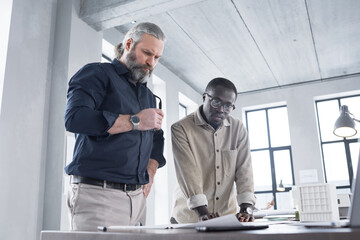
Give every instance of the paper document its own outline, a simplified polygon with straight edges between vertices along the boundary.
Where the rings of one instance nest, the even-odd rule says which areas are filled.
[[[185,228],[194,228],[198,226],[207,226],[205,227],[212,226],[234,226],[241,225],[241,224],[234,214],[230,214],[232,215],[228,215],[212,219],[205,221],[195,223],[185,224],[172,224],[171,227],[174,228],[180,229]]]
[[[229,214],[231,215],[228,215],[216,218],[201,222],[185,224],[172,224],[164,225],[142,226],[109,226],[103,229],[102,231],[114,232],[119,231],[130,230],[153,229],[193,229],[196,227],[214,227],[212,226],[221,227],[246,226],[247,225],[264,225],[264,222],[239,222],[239,221],[234,214]]]
[[[279,210],[261,210],[254,212],[253,216],[256,218],[262,218],[268,216],[272,216],[276,215],[279,216],[284,215],[288,216],[290,215],[294,217],[295,217],[295,209],[283,209]]]

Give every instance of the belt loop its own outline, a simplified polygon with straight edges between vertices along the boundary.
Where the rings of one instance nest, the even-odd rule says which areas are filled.
[[[127,188],[126,190],[127,187],[127,184],[124,184],[124,191],[127,192]]]
[[[103,188],[106,188],[107,187],[107,183],[105,179],[104,181]]]

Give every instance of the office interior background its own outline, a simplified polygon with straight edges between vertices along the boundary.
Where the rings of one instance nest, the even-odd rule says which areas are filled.
[[[360,118],[360,1],[354,0],[169,0],[106,1],[85,0],[2,0],[0,4],[0,126],[0,234],[3,239],[39,239],[40,230],[69,229],[66,196],[69,178],[64,174],[64,166],[71,160],[74,141],[74,135],[65,131],[63,119],[66,101],[67,84],[72,75],[88,62],[110,61],[113,57],[113,46],[120,42],[128,29],[138,22],[149,21],[158,24],[167,36],[164,53],[148,86],[163,99],[166,166],[158,170],[148,203],[147,224],[163,224],[168,222],[172,209],[173,192],[176,182],[171,146],[170,125],[190,113],[202,104],[202,94],[207,84],[212,78],[222,76],[234,81],[239,93],[232,115],[243,120],[247,127],[250,137],[258,208],[262,209],[274,198],[275,202],[274,209],[291,208],[291,187],[300,184],[329,182],[336,184],[338,193],[349,193],[359,150],[359,133],[353,137],[344,139],[333,135],[333,125],[338,115],[340,105],[347,105],[356,118]],[[280,181],[285,185],[285,192],[276,191]]]

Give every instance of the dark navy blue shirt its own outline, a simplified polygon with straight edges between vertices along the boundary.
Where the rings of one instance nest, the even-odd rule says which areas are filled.
[[[157,160],[161,168],[166,162],[163,156],[164,140],[162,130],[132,131],[112,135],[107,132],[113,125],[119,114],[136,114],[145,108],[156,108],[156,102],[153,93],[147,88],[146,84],[133,84],[128,81],[129,73],[127,69],[122,63],[115,59],[112,63],[93,63],[85,65],[71,79],[69,84],[65,117],[65,124],[66,130],[75,133],[76,140],[72,162],[64,168],[67,174],[93,178],[127,184],[146,184],[150,180],[146,169],[150,158]]]

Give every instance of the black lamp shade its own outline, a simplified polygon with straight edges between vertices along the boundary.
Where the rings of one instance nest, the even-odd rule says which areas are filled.
[[[336,120],[333,133],[337,136],[342,137],[350,137],[356,135],[357,131],[355,128],[355,123],[353,119],[354,118],[351,118],[349,114],[348,108],[346,105],[342,105],[340,109],[340,115],[338,119]]]

